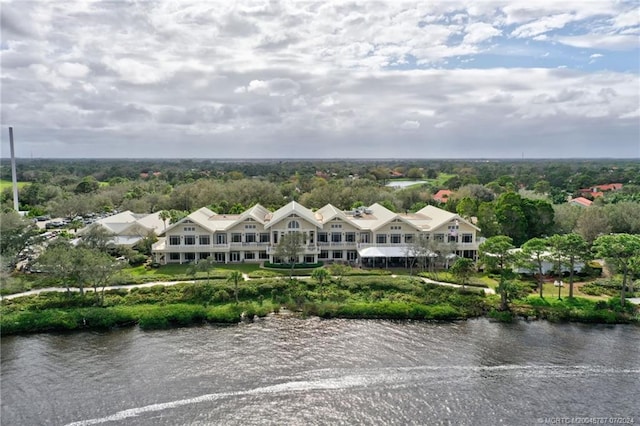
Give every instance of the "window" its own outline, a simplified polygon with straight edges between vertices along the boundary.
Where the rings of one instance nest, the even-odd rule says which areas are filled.
[[[268,243],[269,241],[269,234],[267,233],[260,233],[260,242],[263,243]]]
[[[180,245],[180,236],[170,236],[169,239],[169,245]]]
[[[245,235],[245,242],[250,243],[255,243],[256,241],[256,234],[254,233],[249,233]]]
[[[347,242],[354,243],[355,241],[355,232],[346,232],[345,235],[345,241]]]
[[[255,258],[255,253],[253,252],[245,252],[244,257],[247,260],[254,260]]]
[[[342,224],[331,224],[331,228],[334,229],[342,228]]]
[[[338,232],[333,232],[331,236],[331,241],[335,243],[339,243],[342,242],[342,234]]]
[[[199,259],[207,259],[210,255],[210,253],[202,252],[200,253],[199,254]]]
[[[169,259],[173,261],[179,261],[180,259],[180,253],[179,253],[171,252],[173,253],[169,253]]]
[[[300,227],[299,221],[293,220],[288,223],[288,229],[299,229]]]
[[[214,256],[216,262],[223,263],[225,262],[225,253],[215,253]]]
[[[200,235],[199,238],[199,244],[202,245],[210,245],[210,236],[208,235]]]
[[[187,245],[195,245],[195,236],[193,235],[187,235],[185,236],[184,237],[184,244]]]
[[[216,244],[226,244],[226,234],[216,234]]]
[[[394,225],[390,226],[390,229],[393,230],[401,230],[402,228],[401,226],[397,225]]]
[[[313,255],[305,255],[304,258],[304,262],[307,263],[314,263],[315,260]]]
[[[231,238],[232,238],[231,241],[233,243],[237,243],[241,242],[241,233],[232,233]]]
[[[391,234],[390,237],[390,242],[393,244],[400,244],[401,240],[401,234]]]
[[[434,240],[439,242],[443,242],[444,240],[444,234],[439,233],[434,235]]]
[[[404,239],[405,237],[405,243],[413,243],[414,239],[414,234],[405,234]]]
[[[319,232],[317,236],[318,238],[318,242],[328,242],[328,233],[326,232]]]
[[[266,251],[260,251],[258,255],[260,260],[270,259]]]
[[[342,251],[338,250],[334,251],[333,250],[332,257],[334,259],[341,259],[343,258],[343,254]]]
[[[465,243],[472,243],[473,241],[473,234],[462,234],[462,242]]]
[[[365,233],[360,235],[360,242],[363,243],[369,243],[370,241],[370,235],[367,233]]]
[[[193,232],[195,231],[195,227],[191,226],[186,226],[183,228],[185,232]]]
[[[358,260],[357,259],[357,255],[358,255],[357,251],[353,250],[351,250],[347,252],[347,260],[352,261]]]
[[[245,229],[256,229],[256,225],[254,224],[246,224],[245,227]]]
[[[231,252],[230,255],[230,261],[233,262],[239,262],[240,260],[240,253],[238,252]]]
[[[386,244],[387,241],[386,234],[376,234],[376,243],[379,244]]]
[[[195,261],[195,253],[184,253],[184,259],[186,262],[190,262]]]
[[[329,257],[329,255],[327,250],[321,250],[319,255],[319,259],[328,259]]]

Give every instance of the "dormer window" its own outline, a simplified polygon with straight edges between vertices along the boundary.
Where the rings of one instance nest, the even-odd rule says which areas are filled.
[[[300,227],[300,225],[298,221],[297,220],[293,220],[288,223],[288,229],[299,229]]]

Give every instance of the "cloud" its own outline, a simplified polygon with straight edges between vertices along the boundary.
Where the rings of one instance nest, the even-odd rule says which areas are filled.
[[[405,130],[412,130],[419,129],[420,127],[420,122],[415,120],[406,120],[400,124],[399,128]]]
[[[512,31],[512,36],[520,38],[526,38],[540,35],[555,29],[563,28],[567,24],[576,20],[576,15],[572,14],[567,14],[565,13],[547,17],[536,20],[518,27]]]
[[[501,31],[495,28],[490,24],[478,22],[479,23],[473,23],[466,27],[466,31],[467,33],[464,37],[463,42],[466,43],[476,44],[492,38],[501,34]]]
[[[565,36],[557,37],[556,40],[561,43],[570,46],[582,48],[601,49],[619,51],[634,49],[640,47],[640,41],[637,35],[596,34],[583,34],[585,35],[573,36]]]
[[[58,73],[63,76],[69,78],[74,78],[78,79],[83,78],[88,74],[90,70],[87,66],[82,64],[76,63],[65,62],[65,63],[60,64],[57,68]]]
[[[595,2],[538,0],[534,6],[511,0],[426,2],[258,1],[219,2],[158,0],[151,2],[3,2],[2,7],[2,121],[20,130],[22,151],[39,156],[149,156],[149,141],[154,141],[154,154],[165,156],[334,156],[393,155],[400,148],[417,156],[458,155],[506,156],[513,145],[536,147],[541,156],[570,141],[586,155],[598,155],[609,133],[617,136],[607,147],[606,156],[627,154],[627,146],[638,138],[639,126],[633,119],[640,101],[638,91],[638,26],[629,3],[605,0]],[[426,147],[424,142],[436,136],[438,140]],[[593,63],[584,68],[586,56]],[[400,131],[403,140],[394,144]]]

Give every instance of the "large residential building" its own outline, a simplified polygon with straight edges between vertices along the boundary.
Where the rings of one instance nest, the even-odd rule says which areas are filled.
[[[154,261],[161,264],[194,262],[209,257],[220,263],[279,261],[276,257],[278,243],[286,233],[299,232],[304,234],[304,249],[298,262],[338,261],[367,265],[388,265],[404,262],[408,258],[420,255],[416,249],[418,239],[433,241],[434,250],[439,247],[463,257],[476,258],[478,247],[477,233],[480,229],[458,215],[429,205],[415,213],[395,213],[378,204],[350,211],[342,211],[329,204],[314,212],[294,201],[273,212],[258,204],[238,215],[218,214],[205,207],[192,213],[178,222],[167,227],[153,247]],[[421,256],[435,256],[436,252],[428,253],[423,250]]]
[[[110,242],[118,246],[126,246],[131,247],[147,236],[152,233],[158,235],[166,228],[165,223],[160,217],[160,212],[149,214],[137,214],[130,211],[125,211],[97,220],[92,224],[78,231],[78,235],[81,236],[88,230],[90,226],[101,226],[112,235]]]

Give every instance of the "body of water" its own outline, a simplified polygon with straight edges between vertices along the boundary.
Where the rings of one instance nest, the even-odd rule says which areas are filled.
[[[563,418],[615,418],[640,423],[640,329],[635,326],[594,326],[540,322],[507,324],[494,323],[483,319],[451,323],[303,319],[275,316],[263,320],[226,327],[208,326],[148,332],[133,328],[114,331],[3,337],[1,349],[2,425],[81,425],[104,424],[151,425],[515,425],[552,424]]]

